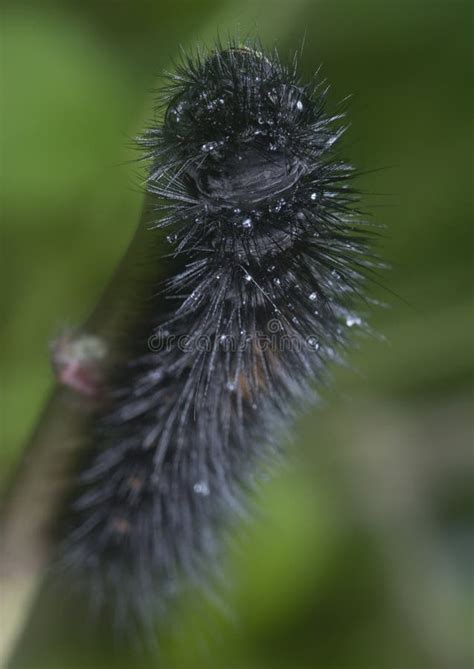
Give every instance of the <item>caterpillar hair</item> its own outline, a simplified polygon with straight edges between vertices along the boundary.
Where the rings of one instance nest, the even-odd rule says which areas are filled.
[[[106,379],[105,398],[93,421],[90,442],[62,528],[61,559],[74,580],[128,614],[149,619],[186,580],[199,581],[219,552],[224,530],[242,507],[265,462],[278,450],[283,428],[314,395],[314,386],[325,382],[329,363],[343,359],[354,327],[368,329],[359,308],[367,299],[367,280],[377,264],[372,254],[372,232],[357,209],[358,193],[352,184],[354,170],[336,151],[345,129],[344,113],[327,113],[327,88],[323,82],[301,83],[295,62],[285,66],[276,52],[264,53],[260,47],[233,43],[183,60],[164,86],[156,123],[138,140],[150,165],[145,188],[153,203],[153,221],[147,233],[151,242],[163,240],[155,264],[166,267],[166,281],[143,292],[152,292],[129,354]]]

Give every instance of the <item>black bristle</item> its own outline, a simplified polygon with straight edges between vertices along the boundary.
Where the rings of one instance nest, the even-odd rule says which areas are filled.
[[[260,462],[278,448],[282,428],[314,393],[314,383],[324,383],[329,362],[339,359],[350,341],[353,325],[365,329],[363,317],[354,311],[366,294],[366,278],[375,265],[370,253],[371,235],[355,207],[359,196],[351,184],[354,169],[334,152],[345,129],[343,115],[326,113],[326,91],[323,84],[302,85],[294,68],[283,65],[276,53],[264,54],[258,48],[234,44],[185,61],[171,77],[165,91],[163,124],[149,129],[139,141],[151,163],[146,191],[157,199],[155,228],[167,228],[168,247],[162,252],[176,263],[143,330],[142,349],[133,360],[126,360],[110,391],[110,400],[95,422],[93,452],[83,471],[68,519],[69,530],[63,544],[64,562],[106,597],[121,597],[121,605],[149,616],[184,577],[199,579],[218,552],[222,528],[241,506],[243,495],[258,474]]]

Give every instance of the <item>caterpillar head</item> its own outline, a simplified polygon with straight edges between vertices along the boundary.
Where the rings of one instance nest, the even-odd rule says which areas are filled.
[[[182,85],[168,107],[164,129],[164,136],[182,158],[191,162],[187,172],[189,190],[197,197],[203,199],[210,210],[255,206],[292,187],[307,168],[307,144],[305,140],[308,127],[314,120],[314,110],[306,90],[295,82],[277,59],[271,61],[259,52],[250,48],[236,47],[221,51],[214,52],[205,61],[194,66],[194,77]]]
[[[334,176],[338,179],[348,166],[328,162],[326,154],[342,133],[342,127],[334,128],[334,123],[339,117],[326,115],[324,111],[325,94],[316,87],[301,84],[294,67],[284,66],[276,53],[266,56],[255,48],[232,45],[227,49],[218,48],[207,56],[187,59],[172,77],[167,93],[163,126],[150,131],[143,141],[153,162],[148,190],[177,204],[173,216],[165,217],[165,224],[189,221],[200,224],[199,232],[185,238],[195,244],[196,235],[205,235],[226,250],[235,248],[239,263],[242,257],[241,240],[251,235],[265,239],[260,246],[262,253],[277,243],[285,249],[293,243],[295,226],[312,223],[316,210],[324,205],[328,188]]]

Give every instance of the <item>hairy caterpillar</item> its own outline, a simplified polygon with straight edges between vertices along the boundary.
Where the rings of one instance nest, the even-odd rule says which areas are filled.
[[[350,340],[351,327],[365,325],[354,310],[364,297],[366,277],[376,264],[370,255],[371,235],[354,206],[358,196],[350,181],[354,169],[335,154],[335,146],[345,131],[342,114],[331,115],[325,111],[327,92],[321,84],[302,85],[294,64],[287,68],[275,53],[265,54],[256,48],[232,44],[206,55],[187,58],[170,79],[163,96],[164,122],[148,130],[140,141],[151,164],[146,189],[155,202],[156,219],[148,234],[152,237],[165,230],[167,245],[157,263],[169,263],[168,279],[156,290],[135,338],[134,351],[109,380],[106,402],[95,418],[90,450],[67,515],[62,559],[78,580],[119,601],[126,609],[147,616],[172,593],[184,575],[196,579],[218,551],[220,530],[241,505],[241,499],[258,472],[259,461],[278,447],[280,429],[313,394],[312,383],[325,379],[328,362],[338,359]]]

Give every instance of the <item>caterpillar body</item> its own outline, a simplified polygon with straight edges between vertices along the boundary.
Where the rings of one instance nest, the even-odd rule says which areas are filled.
[[[327,92],[321,83],[301,84],[295,65],[285,66],[276,53],[264,54],[259,48],[229,44],[203,56],[188,57],[171,77],[163,95],[164,122],[149,129],[139,141],[151,165],[145,189],[154,202],[156,217],[149,236],[165,231],[168,245],[157,262],[170,263],[169,277],[157,292],[137,338],[137,351],[110,381],[107,401],[94,420],[93,442],[69,510],[62,548],[65,562],[81,580],[90,582],[107,597],[121,598],[123,605],[148,617],[184,577],[197,578],[218,552],[223,527],[236,512],[259,471],[259,463],[278,448],[281,429],[313,392],[314,383],[326,378],[328,363],[339,357],[350,340],[351,327],[365,324],[354,311],[364,298],[366,279],[374,264],[370,253],[371,235],[354,206],[359,197],[351,184],[354,169],[336,154],[335,146],[345,131],[343,115],[325,112]]]

